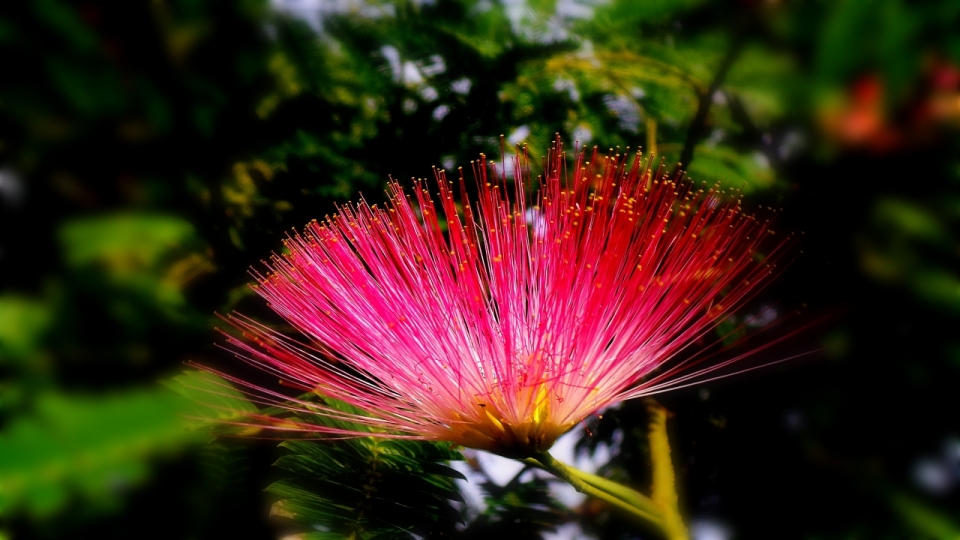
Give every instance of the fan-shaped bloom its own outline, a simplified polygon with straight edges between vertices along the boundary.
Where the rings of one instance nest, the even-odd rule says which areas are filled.
[[[280,427],[344,436],[366,435],[446,441],[517,457],[547,450],[559,436],[591,414],[617,402],[681,385],[721,366],[714,365],[690,374],[688,348],[744,303],[772,274],[772,263],[784,246],[765,221],[742,212],[736,199],[718,189],[665,175],[640,155],[577,154],[570,170],[559,139],[545,158],[543,175],[532,181],[526,158],[516,158],[515,177],[508,183],[484,157],[472,164],[476,187],[462,177],[452,182],[443,170],[434,170],[436,184],[416,180],[409,195],[399,183],[390,181],[386,206],[352,204],[284,241],[288,253],[271,259],[264,274],[255,271],[257,293],[303,337],[296,341],[238,314],[229,318],[247,338],[227,338],[240,357],[291,384],[348,403],[361,413],[310,401],[286,401],[288,408],[358,424],[364,429],[331,427],[345,423],[284,423]],[[290,398],[280,392],[256,387],[256,394],[274,404]],[[469,186],[479,189],[474,202],[466,194]]]

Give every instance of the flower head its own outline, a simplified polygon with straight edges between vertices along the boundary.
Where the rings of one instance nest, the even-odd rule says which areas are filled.
[[[286,254],[272,257],[264,274],[255,271],[257,293],[306,339],[296,341],[238,314],[229,317],[248,339],[228,338],[240,357],[294,385],[353,405],[360,413],[308,401],[286,401],[289,408],[359,424],[364,430],[287,422],[285,427],[343,436],[367,435],[447,441],[515,457],[546,451],[560,435],[593,413],[613,403],[684,384],[720,365],[689,373],[677,355],[743,304],[772,275],[772,261],[784,250],[766,221],[742,212],[737,201],[720,190],[665,175],[640,155],[577,154],[571,171],[558,138],[546,158],[543,174],[532,183],[526,156],[516,158],[512,184],[482,157],[471,165],[479,194],[470,201],[463,173],[452,182],[443,170],[434,170],[436,185],[416,180],[410,194],[391,180],[386,207],[359,202],[285,240]],[[270,403],[290,399],[270,389],[254,388]]]

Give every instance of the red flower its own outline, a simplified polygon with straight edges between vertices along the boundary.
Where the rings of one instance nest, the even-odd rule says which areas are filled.
[[[683,385],[726,364],[714,365],[691,374],[676,355],[727,317],[767,281],[786,240],[776,238],[767,221],[742,212],[737,201],[718,189],[668,177],[640,156],[578,154],[570,171],[559,138],[549,153],[537,195],[527,195],[531,180],[526,157],[517,158],[513,184],[501,180],[483,156],[471,165],[480,190],[476,204],[454,191],[467,192],[464,177],[452,183],[443,171],[435,171],[436,186],[417,181],[410,196],[396,181],[389,184],[387,205],[350,204],[325,221],[309,223],[303,233],[286,240],[287,255],[273,257],[253,288],[306,339],[303,344],[237,314],[229,318],[249,339],[228,339],[242,358],[292,384],[350,404],[363,412],[353,413],[310,401],[292,401],[274,390],[249,388],[268,403],[286,402],[288,408],[360,424],[385,437],[443,440],[513,456],[545,451],[561,435],[589,415],[613,403]],[[366,430],[287,422],[274,427],[348,436],[372,435]],[[440,190],[435,200],[428,190]]]

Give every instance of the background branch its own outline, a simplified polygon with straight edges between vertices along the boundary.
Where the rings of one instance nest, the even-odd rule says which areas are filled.
[[[744,40],[739,33],[734,35],[733,40],[726,54],[723,58],[707,90],[699,94],[697,110],[688,129],[683,148],[674,170],[674,174],[678,173],[683,167],[688,167],[694,156],[694,148],[704,136],[706,129],[706,123],[712,104],[714,95],[721,87],[730,69],[737,59],[743,48]]]

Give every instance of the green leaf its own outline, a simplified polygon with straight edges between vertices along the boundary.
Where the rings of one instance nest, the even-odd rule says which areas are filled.
[[[946,227],[937,219],[937,215],[928,208],[921,204],[900,198],[892,197],[884,197],[876,203],[873,219],[878,228],[889,229],[905,236],[935,243],[943,243],[947,236]]]
[[[59,238],[67,265],[85,279],[85,285],[103,297],[103,308],[118,321],[132,325],[143,323],[142,310],[147,306],[156,306],[166,318],[185,322],[192,317],[198,319],[195,313],[191,313],[183,292],[184,286],[193,279],[214,269],[212,262],[200,250],[202,244],[197,237],[195,229],[189,222],[171,215],[121,213],[66,221],[59,229]]]
[[[920,537],[925,538],[952,539],[960,538],[960,526],[943,513],[931,508],[920,501],[903,493],[892,491],[887,494],[888,502],[901,519]]]
[[[116,503],[130,487],[141,483],[148,475],[148,463],[153,457],[175,453],[196,437],[182,429],[183,399],[164,390],[138,390],[102,397],[48,395],[38,399],[36,414],[16,418],[0,434],[0,517],[24,511],[38,518],[48,516],[64,509],[75,495],[93,504],[107,505]]]
[[[205,428],[224,422],[240,420],[245,416],[258,411],[257,407],[246,399],[243,394],[225,380],[217,375],[206,371],[196,370],[188,370],[161,383],[187,400],[184,405],[189,412],[185,419],[185,426],[192,429]]]
[[[49,327],[52,317],[50,305],[20,296],[7,295],[0,297],[0,363],[6,364],[12,360],[24,360],[39,352],[38,349],[40,340]]]
[[[745,154],[727,146],[703,144],[696,146],[695,158],[686,171],[695,182],[705,181],[709,183],[720,182],[724,188],[742,189],[743,194],[770,188],[775,185],[776,177],[765,156],[759,153]]]
[[[130,267],[152,266],[160,262],[162,257],[169,252],[171,248],[183,246],[194,236],[194,229],[191,224],[177,217],[165,215],[116,214],[65,222],[60,231],[60,238],[68,265],[79,267],[94,263],[107,264],[119,271],[125,271]]]
[[[0,432],[0,517],[25,512],[37,518],[48,517],[63,510],[77,498],[88,504],[103,506],[117,505],[129,489],[144,482],[150,475],[151,462],[158,457],[175,455],[191,445],[209,440],[211,431],[221,420],[232,419],[256,409],[225,381],[210,373],[190,371],[164,383],[178,392],[163,388],[138,389],[99,397],[51,394],[38,398],[35,413],[16,418]]]

